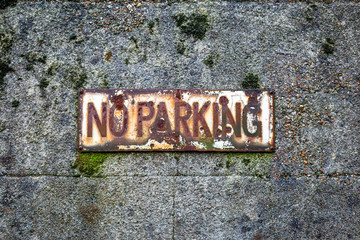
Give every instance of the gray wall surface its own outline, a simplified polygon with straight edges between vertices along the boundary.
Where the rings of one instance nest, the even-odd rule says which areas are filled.
[[[354,1],[300,2],[184,1],[152,3],[141,1],[102,2],[0,1],[0,239],[360,239],[360,233],[360,127],[360,5]],[[239,89],[248,87],[275,88],[276,152],[246,154],[224,153],[78,153],[76,148],[78,88],[164,88]]]

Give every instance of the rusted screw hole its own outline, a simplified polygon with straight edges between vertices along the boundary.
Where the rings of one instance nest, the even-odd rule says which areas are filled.
[[[161,117],[158,121],[157,126],[159,131],[160,130],[165,130],[165,120],[162,118]]]
[[[227,128],[226,126],[226,133],[231,133],[232,128],[228,126]]]
[[[219,101],[222,106],[223,104],[223,106],[228,104],[229,102],[228,98],[224,96],[220,97]]]

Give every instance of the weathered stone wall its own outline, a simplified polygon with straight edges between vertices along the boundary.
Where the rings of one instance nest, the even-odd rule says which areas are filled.
[[[360,197],[359,192],[360,150],[360,67],[360,5],[354,2],[310,3],[213,1],[197,2],[153,3],[124,1],[120,3],[68,2],[18,2],[11,5],[2,0],[0,12],[0,210],[0,239],[360,239]],[[82,88],[182,88],[235,89],[256,87],[276,89],[276,154],[192,153],[104,153],[80,154],[76,150],[77,116],[77,89]]]

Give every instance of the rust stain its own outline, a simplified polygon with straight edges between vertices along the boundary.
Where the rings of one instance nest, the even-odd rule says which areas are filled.
[[[79,92],[79,151],[227,151],[250,152],[271,152],[275,150],[273,105],[274,97],[274,90],[191,90],[169,89],[84,89]]]
[[[104,57],[109,63],[111,61],[112,53],[113,52],[109,51],[105,53]]]

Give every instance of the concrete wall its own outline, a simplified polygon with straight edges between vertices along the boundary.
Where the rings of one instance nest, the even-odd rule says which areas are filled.
[[[14,2],[2,1],[0,12],[0,212],[0,239],[360,239],[360,197],[359,193],[360,147],[360,68],[360,4],[353,2],[314,3],[210,1],[198,2],[151,3],[126,1],[121,3],[27,2]],[[76,149],[77,117],[77,89],[82,88],[180,88],[239,89],[249,86],[272,88],[276,90],[276,152],[272,154],[196,153],[159,153],[79,154]]]

